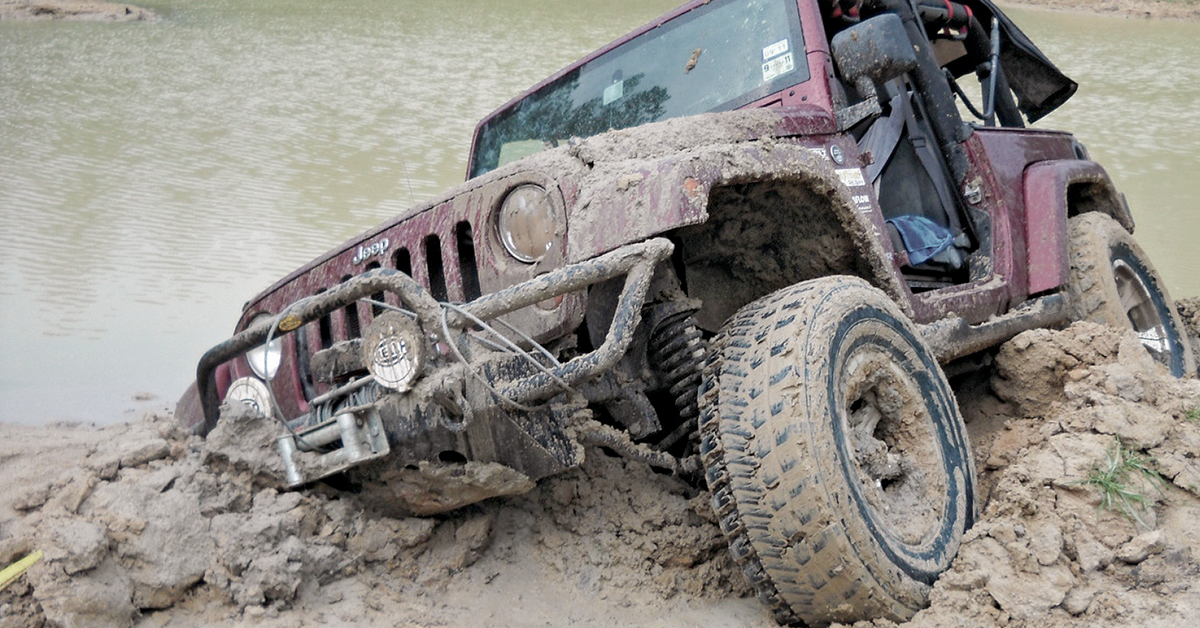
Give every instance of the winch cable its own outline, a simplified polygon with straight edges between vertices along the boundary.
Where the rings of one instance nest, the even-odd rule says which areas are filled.
[[[441,303],[444,307],[457,313],[468,319],[477,326],[495,336],[509,352],[519,355],[535,367],[548,375],[566,391],[572,390],[567,383],[557,376],[544,365],[538,362],[529,354],[496,330],[486,322],[453,303]],[[561,366],[560,362],[547,350],[528,335],[504,321],[497,319],[497,321],[524,340],[532,345],[555,366]],[[483,339],[476,336],[477,340]]]
[[[447,312],[453,311],[467,319],[482,330],[494,336],[509,352],[518,356],[548,376],[566,392],[575,393],[574,389],[548,367],[537,360],[529,353],[523,350],[489,324],[454,303],[442,302],[443,311],[441,321],[444,338],[458,360],[462,362],[475,379],[481,383],[498,399],[510,407],[527,412],[536,411],[543,406],[529,407],[507,397],[488,382],[476,368],[468,362],[450,333]],[[505,326],[533,346],[538,348],[540,352],[552,361],[555,366],[561,366],[558,360],[543,347],[527,335],[500,320]]]
[[[507,329],[517,335],[523,340],[527,342],[543,355],[555,366],[561,366],[561,362],[548,350],[542,345],[520,330],[503,319],[497,319],[495,320]],[[560,380],[561,385],[569,389],[568,385]],[[527,355],[526,351],[522,353]]]
[[[490,384],[465,357],[451,335],[448,323],[448,319],[445,308],[441,318],[442,331],[445,341],[456,357],[464,366],[471,375],[475,379],[490,391],[497,399],[510,408],[526,412],[535,412],[537,408],[526,406],[508,398]]]
[[[443,309],[441,319],[443,336],[457,359],[467,368],[468,372],[506,406],[524,412],[536,412],[545,406],[527,406],[507,397],[490,383],[464,356],[450,332],[447,311],[453,311],[467,319],[481,330],[497,339],[498,343],[482,336],[475,336],[476,340],[484,343],[498,350],[508,352],[521,357],[525,361],[548,376],[565,392],[576,393],[574,389],[551,369],[515,344],[493,326],[453,303],[439,302]],[[264,352],[263,373],[272,413],[299,445],[309,450],[320,451],[325,448],[312,445],[304,440],[284,417],[273,389],[274,373],[265,367],[268,353]],[[278,333],[280,322],[286,318],[292,309],[305,304],[311,297],[306,297],[290,304],[273,317],[263,346],[268,348]],[[561,366],[561,362],[547,349],[520,330],[505,321],[499,320],[500,324],[529,344],[555,366]],[[405,309],[376,299],[365,298],[357,300],[391,311],[395,311],[414,319],[418,318],[415,313]]]
[[[418,318],[416,313],[406,309],[385,302],[370,298],[365,298],[358,300],[370,305],[391,311],[397,312],[407,316],[415,320],[419,319]]]
[[[272,413],[285,428],[293,439],[303,447],[311,451],[325,451],[324,447],[311,445],[301,437],[284,417],[282,410],[276,398],[272,385],[274,373],[266,368],[267,356],[266,348],[270,346],[278,329],[279,324],[293,308],[306,303],[312,297],[305,297],[290,304],[273,318],[264,345],[264,358],[263,371],[266,375],[265,379],[266,387],[271,405]]]

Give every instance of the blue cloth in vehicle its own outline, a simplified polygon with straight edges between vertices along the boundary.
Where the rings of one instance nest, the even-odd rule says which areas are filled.
[[[887,219],[887,223],[891,224],[898,232],[903,242],[912,266],[920,265],[941,253],[953,244],[953,236],[949,230],[929,219],[921,216],[903,215]]]

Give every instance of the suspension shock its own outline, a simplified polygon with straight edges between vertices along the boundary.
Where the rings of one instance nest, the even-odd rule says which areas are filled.
[[[694,309],[689,307],[666,314],[654,327],[648,345],[648,357],[653,368],[658,372],[676,407],[680,420],[678,424],[668,426],[669,435],[658,444],[661,449],[670,448],[693,428],[694,419],[698,414],[697,397],[707,345],[693,317]]]

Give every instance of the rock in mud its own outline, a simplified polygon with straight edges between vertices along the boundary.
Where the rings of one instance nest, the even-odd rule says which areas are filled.
[[[1127,564],[1137,564],[1145,560],[1151,555],[1161,552],[1166,545],[1162,530],[1152,530],[1135,537],[1120,547],[1116,553],[1116,557]]]

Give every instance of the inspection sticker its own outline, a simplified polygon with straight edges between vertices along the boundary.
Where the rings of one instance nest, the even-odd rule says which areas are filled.
[[[855,168],[847,168],[845,169],[837,169],[836,173],[842,183],[848,187],[862,187],[867,185],[861,169]]]
[[[607,105],[623,97],[623,80],[617,80],[604,89],[603,96],[603,104]]]
[[[786,52],[789,50],[789,40],[785,38],[785,39],[767,46],[763,48],[762,52],[764,62],[770,59]]]
[[[763,82],[768,82],[795,69],[793,54],[789,52],[781,56],[776,57],[762,64],[763,78]]]

